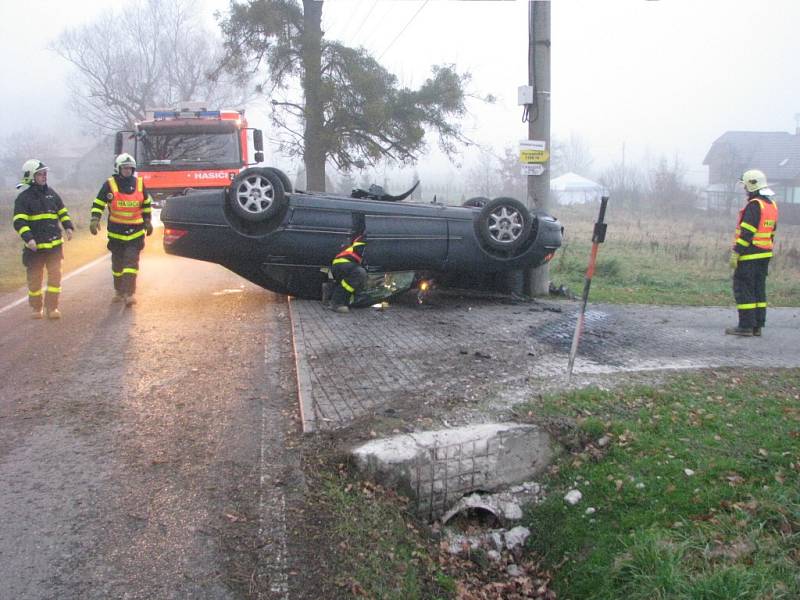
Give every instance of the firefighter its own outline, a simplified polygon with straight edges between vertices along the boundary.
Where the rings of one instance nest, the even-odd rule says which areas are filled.
[[[74,227],[67,210],[58,194],[47,185],[47,177],[48,167],[38,159],[30,159],[23,164],[23,176],[17,188],[21,190],[15,201],[13,220],[13,226],[24,242],[22,261],[27,271],[28,301],[33,311],[33,318],[42,319],[46,315],[50,319],[58,319],[62,316],[58,307],[61,288],[63,250],[62,227],[67,240],[71,240]],[[42,289],[45,268],[47,272],[47,285],[45,290]]]
[[[116,157],[114,175],[103,184],[94,201],[91,211],[90,232],[95,236],[100,228],[100,220],[105,208],[109,209],[107,228],[108,242],[107,246],[111,253],[111,267],[115,293],[112,302],[124,302],[127,307],[136,303],[135,294],[140,254],[145,245],[144,236],[149,236],[153,233],[151,198],[144,186],[142,178],[134,176],[136,165],[135,159],[129,154],[123,153]]]
[[[331,273],[335,281],[334,288],[331,296],[330,309],[338,313],[349,313],[349,306],[355,298],[364,288],[367,280],[367,273],[364,267],[364,253],[366,245],[366,236],[363,214],[353,214],[353,227],[349,240],[331,261]]]
[[[724,330],[726,334],[740,336],[760,336],[765,325],[767,304],[766,291],[766,281],[770,259],[773,255],[774,239],[778,218],[778,211],[776,203],[772,198],[774,192],[768,186],[765,174],[761,170],[752,169],[744,172],[740,181],[744,185],[747,195],[747,204],[740,210],[730,260],[730,267],[734,269],[733,280],[733,291],[738,311],[738,326]]]

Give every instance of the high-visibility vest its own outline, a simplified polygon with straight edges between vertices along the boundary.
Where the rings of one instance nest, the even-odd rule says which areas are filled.
[[[358,236],[344,249],[335,256],[332,262],[333,265],[348,262],[354,262],[358,264],[362,263],[362,256],[366,242],[364,242],[362,236]]]
[[[108,183],[113,196],[109,205],[109,221],[114,223],[132,225],[143,224],[144,220],[142,211],[143,205],[145,199],[143,191],[143,179],[140,177],[136,177],[136,185],[135,190],[131,193],[125,193],[121,192],[114,177],[108,178]]]
[[[757,228],[742,221],[748,204],[740,210],[735,236],[735,243],[741,245],[752,245],[754,251],[740,254],[740,260],[751,260],[772,257],[774,244],[774,231],[778,218],[777,204],[773,201],[767,202],[759,198],[753,198],[749,202],[758,202],[760,210],[760,216]],[[754,234],[750,244],[741,239],[740,235],[743,227]]]

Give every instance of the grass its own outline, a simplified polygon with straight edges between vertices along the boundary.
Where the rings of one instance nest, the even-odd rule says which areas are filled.
[[[713,306],[723,306],[733,304],[731,274],[727,262],[731,245],[735,217],[709,214],[700,211],[681,221],[616,213],[613,203],[607,213],[608,231],[605,243],[600,246],[589,299],[594,302]],[[565,226],[565,242],[551,263],[550,278],[555,285],[565,285],[578,295],[582,292],[591,247],[592,225],[597,216],[590,209],[562,207],[558,216]],[[776,256],[771,260],[768,282],[768,297],[771,306],[800,306],[800,225],[780,225],[776,239]]]
[[[523,522],[533,533],[516,564],[534,565],[559,600],[790,600],[800,595],[800,369],[752,371],[744,375],[730,369],[673,375],[660,384],[607,390],[591,388],[546,397],[514,407],[521,420],[555,417],[552,422],[563,423],[566,416],[577,424],[576,431],[562,430],[571,450],[563,455],[543,480],[548,498],[541,504],[527,509]],[[418,599],[530,597],[503,595],[502,586],[514,579],[480,564],[478,554],[465,560],[456,560],[434,544],[427,529],[417,523],[402,497],[373,483],[360,481],[342,465],[322,472],[315,488],[321,489],[330,520],[328,541],[335,550],[340,598]],[[579,489],[584,496],[576,506],[568,505],[563,498],[571,489]]]
[[[586,389],[519,407],[519,412],[575,417],[591,440],[606,435],[608,446],[591,445],[574,453],[554,468],[547,481],[548,500],[528,513],[526,525],[534,532],[527,551],[544,560],[543,566],[555,574],[553,587],[560,599],[720,599],[800,598],[800,369],[740,374],[730,371],[678,376],[659,387],[644,387],[613,391]],[[564,493],[575,487],[583,493],[582,502],[572,507],[563,500]]]
[[[436,566],[431,545],[406,511],[406,500],[391,491],[357,479],[346,469],[342,466],[319,475],[318,487],[332,518],[329,544],[337,549],[335,571],[341,574],[337,579],[340,598],[378,598],[388,600],[434,600],[450,598],[455,590],[454,581]]]

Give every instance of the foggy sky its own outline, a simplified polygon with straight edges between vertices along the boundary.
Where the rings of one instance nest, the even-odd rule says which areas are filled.
[[[796,0],[659,0],[554,0],[552,7],[552,129],[555,136],[580,135],[590,145],[597,169],[620,159],[624,143],[627,162],[679,155],[698,184],[706,180],[702,160],[711,143],[727,130],[795,131],[795,113],[800,113],[800,79],[794,58],[800,55],[800,3]],[[472,104],[473,115],[464,122],[469,137],[499,148],[527,137],[527,125],[521,122],[521,108],[517,106],[517,87],[527,83],[527,2],[520,0],[510,2],[425,0],[328,0],[323,7],[323,26],[328,36],[352,45],[363,45],[405,84],[418,86],[429,73],[431,64],[455,63],[458,69],[472,72],[474,91],[499,97],[495,106]],[[79,25],[110,5],[106,1],[84,0],[78,12],[73,3],[53,0],[3,0],[0,4],[0,70],[4,91],[0,104],[0,139],[23,128],[56,129],[63,121],[67,97],[64,83],[69,68],[45,47],[64,27]],[[227,8],[227,1],[207,0],[206,12]]]

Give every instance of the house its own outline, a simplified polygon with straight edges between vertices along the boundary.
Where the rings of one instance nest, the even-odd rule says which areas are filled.
[[[729,131],[714,141],[703,162],[708,168],[707,207],[714,209],[728,209],[741,207],[744,194],[742,187],[736,185],[739,178],[746,169],[759,169],[765,173],[771,188],[775,191],[782,219],[786,218],[791,222],[800,222],[800,126],[795,134],[784,132],[765,132]]]
[[[584,204],[595,201],[599,202],[604,190],[602,185],[575,173],[569,172],[555,178],[550,181],[550,189],[556,203],[563,205],[578,204]]]

